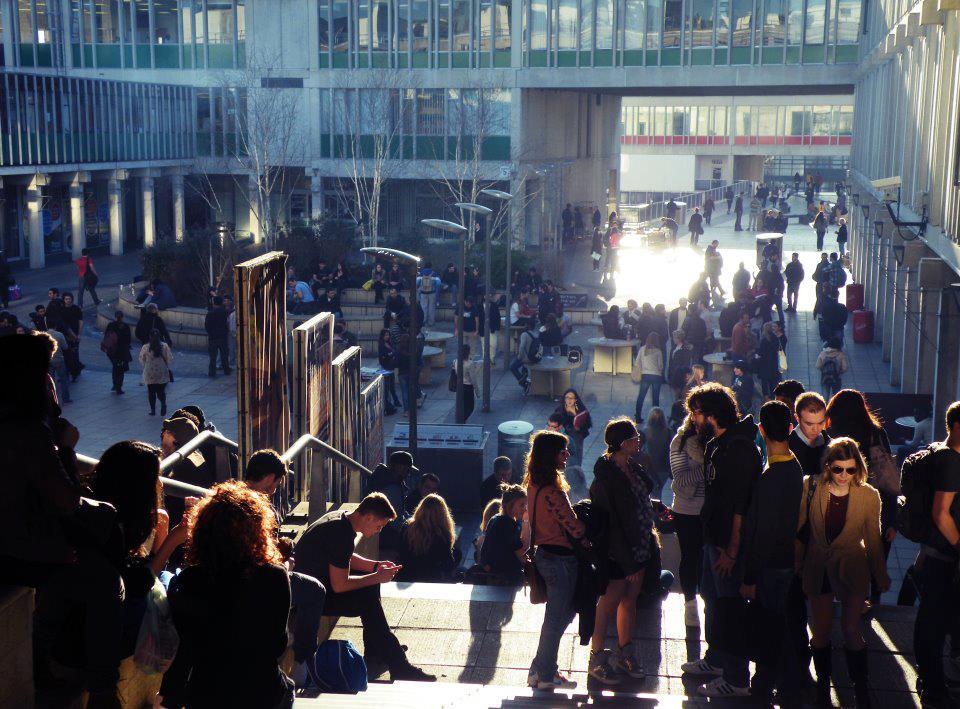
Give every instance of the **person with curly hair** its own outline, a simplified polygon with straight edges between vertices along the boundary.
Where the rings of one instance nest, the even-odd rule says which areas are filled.
[[[439,494],[427,494],[414,509],[412,516],[406,523],[401,536],[400,561],[401,570],[397,577],[398,581],[445,582],[450,580],[457,565],[457,557],[459,550],[455,550],[455,525],[447,504]]]
[[[169,603],[180,641],[176,658],[164,677],[160,693],[165,707],[232,706],[293,707],[294,684],[279,668],[278,659],[287,647],[287,622],[291,600],[289,579],[276,540],[276,517],[266,497],[237,480],[221,483],[187,513],[192,531],[185,555],[186,568],[170,582]]]

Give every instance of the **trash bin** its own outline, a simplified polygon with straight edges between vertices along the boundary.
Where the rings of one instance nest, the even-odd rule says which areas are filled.
[[[862,310],[864,305],[864,285],[861,283],[851,283],[846,286],[846,307],[848,312],[852,313],[858,310]]]
[[[526,421],[515,420],[501,423],[498,427],[498,456],[506,456],[510,458],[513,466],[514,479],[522,479],[525,463],[525,459],[528,449],[530,436],[534,430],[534,426]]]
[[[853,313],[853,336],[854,342],[863,344],[873,342],[874,338],[874,315],[872,311],[868,310],[858,310]]]

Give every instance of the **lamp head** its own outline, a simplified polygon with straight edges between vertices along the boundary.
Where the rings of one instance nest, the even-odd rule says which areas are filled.
[[[480,193],[501,200],[505,201],[509,200],[513,198],[512,194],[504,191],[490,188],[480,190]]]
[[[484,216],[490,215],[493,211],[492,209],[478,204],[466,202],[459,202],[453,205],[462,210],[472,212],[479,215]]]

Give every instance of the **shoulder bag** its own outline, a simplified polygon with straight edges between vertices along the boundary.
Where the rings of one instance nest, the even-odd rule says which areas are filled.
[[[805,546],[808,545],[810,537],[810,511],[812,498],[816,490],[816,481],[814,476],[809,476],[809,480],[807,492],[805,497],[806,515],[806,519],[804,524],[797,532],[796,539]]]
[[[547,598],[546,583],[535,564],[534,559],[536,549],[535,540],[537,500],[542,489],[538,488],[533,504],[533,510],[531,514],[530,535],[530,546],[523,562],[523,572],[525,584],[529,589],[530,600],[532,604],[542,604],[546,602]]]
[[[892,455],[879,440],[869,446],[867,453],[868,481],[873,484],[882,492],[894,495],[900,495],[900,472]]]

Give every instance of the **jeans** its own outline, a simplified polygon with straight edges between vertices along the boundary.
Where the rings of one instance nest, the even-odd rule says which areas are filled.
[[[290,576],[291,598],[291,607],[294,611],[293,638],[294,657],[296,662],[302,662],[313,656],[317,648],[318,632],[326,595],[326,589],[316,578],[294,571]]]
[[[817,251],[823,251],[823,245],[824,241],[825,231],[818,229],[816,230],[817,246]]]
[[[81,277],[78,282],[77,295],[77,303],[82,310],[83,307],[85,290],[89,290],[90,293],[94,301],[95,305],[99,305],[101,301],[97,294],[94,286],[86,284],[85,280]]]
[[[124,382],[125,372],[127,371],[128,365],[124,360],[118,359],[111,359],[112,368],[111,369],[113,391],[121,391]]]
[[[838,248],[839,254],[841,258],[845,255],[845,248],[846,242],[844,241],[838,241]]]
[[[58,398],[61,403],[67,403],[71,402],[70,391],[70,377],[65,363],[53,369],[53,372]]]
[[[401,406],[401,401],[397,394],[396,387],[396,378],[394,372],[390,372],[384,376],[385,402],[388,404],[392,403],[394,407]]]
[[[674,513],[675,528],[681,556],[678,570],[681,589],[687,601],[692,600],[696,597],[700,586],[700,579],[702,571],[703,539],[702,523],[698,515],[691,515]]]
[[[656,375],[642,374],[635,410],[637,423],[643,421],[643,407],[646,397],[648,391],[652,390],[652,401],[654,407],[660,407],[660,389],[664,381],[663,375]]]
[[[742,212],[736,212],[735,229],[735,231],[742,231],[743,229],[741,222],[742,216]]]
[[[795,285],[787,285],[787,309],[796,310],[797,306],[799,290],[799,282]]]
[[[424,325],[435,325],[435,318],[437,299],[437,291],[432,291],[428,293],[420,292],[418,295],[419,304],[423,308],[425,321]]]
[[[227,338],[218,338],[208,337],[208,354],[209,358],[208,371],[209,376],[215,376],[217,365],[217,358],[218,352],[220,357],[220,364],[225,375],[231,373],[229,362],[229,355],[227,342]]]
[[[161,406],[161,413],[166,414],[166,391],[165,393],[166,384],[147,384],[148,394],[148,400],[151,412],[155,412],[156,401],[159,399]]]
[[[739,687],[747,687],[749,683],[749,664],[744,630],[747,626],[746,604],[739,592],[742,581],[742,564],[738,560],[729,575],[721,578],[713,571],[713,567],[720,557],[720,551],[711,544],[705,544],[704,549],[701,595],[704,601],[705,619],[705,638],[709,647],[706,657],[708,663],[723,668],[723,677],[729,684]]]
[[[920,602],[914,627],[914,643],[919,675],[924,690],[942,692],[945,688],[943,661],[942,657],[947,633],[956,626],[957,605],[956,564],[928,556],[924,559],[920,574]]]
[[[782,666],[786,618],[789,592],[795,575],[792,568],[785,569],[763,569],[757,582],[755,606],[753,610],[756,623],[753,629],[757,655],[756,671],[753,680],[753,690],[761,692],[771,692],[777,681]],[[795,679],[797,673],[791,673]],[[800,685],[793,685],[796,689]],[[762,628],[762,632],[756,632]]]
[[[568,432],[568,447],[570,454],[568,463],[571,465],[582,466],[583,460],[584,435],[579,432],[575,431]]]
[[[509,367],[511,372],[520,384],[524,384],[527,380],[529,373],[527,369],[519,357],[515,357],[511,362]]]
[[[538,548],[534,560],[537,569],[544,578],[547,592],[547,601],[537,651],[530,668],[530,674],[535,675],[544,680],[551,680],[558,670],[557,659],[559,644],[566,629],[576,614],[573,601],[578,571],[576,556],[556,556]]]
[[[352,617],[359,617],[361,621],[365,657],[375,657],[387,664],[390,669],[406,663],[406,655],[395,635],[391,632],[383,610],[380,594],[380,584],[374,585],[342,593],[337,593],[331,590],[326,593],[322,614]]]

